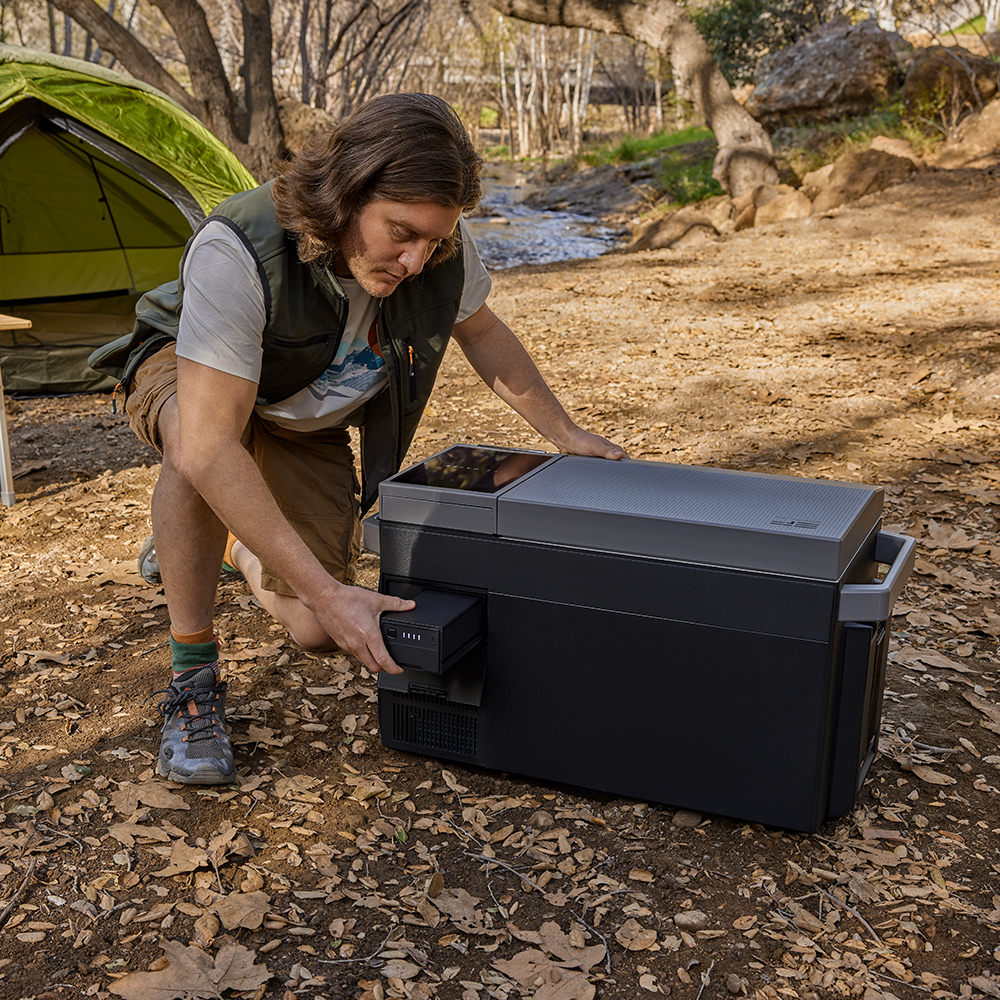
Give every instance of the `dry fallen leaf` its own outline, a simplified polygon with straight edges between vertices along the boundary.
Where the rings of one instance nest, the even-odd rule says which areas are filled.
[[[657,935],[655,930],[643,928],[634,918],[629,918],[616,932],[615,936],[619,943],[629,951],[639,951],[647,949],[656,942]]]
[[[570,937],[552,920],[543,924],[539,932],[540,944],[546,951],[568,967],[577,968],[587,974],[592,967],[604,959],[606,952],[604,944],[580,947],[573,944]],[[653,931],[653,940],[657,937]]]
[[[208,854],[203,849],[188,845],[181,839],[173,842],[167,867],[151,874],[161,877],[185,873],[209,864]]]
[[[213,943],[220,929],[220,920],[214,913],[204,913],[195,920],[192,943],[204,950],[208,950]]]
[[[469,789],[459,783],[452,772],[445,769],[441,772],[445,784],[453,791],[461,795],[469,791]]]
[[[112,805],[116,811],[127,816],[132,816],[141,803],[154,808],[187,810],[191,807],[182,797],[166,789],[162,782],[149,781],[139,784],[123,782],[112,796]]]
[[[928,783],[938,785],[950,785],[958,782],[955,778],[935,770],[927,765],[913,764],[911,768],[912,773],[922,780]]]
[[[271,897],[267,893],[260,891],[247,892],[237,892],[224,896],[218,896],[209,904],[221,920],[224,927],[228,930],[239,928],[256,929],[260,927],[268,911]]]
[[[121,823],[110,826],[108,831],[111,837],[127,847],[134,847],[136,837],[167,843],[170,843],[170,836],[162,829],[135,823]]]
[[[408,980],[413,978],[421,972],[420,967],[414,964],[401,959],[390,959],[378,970],[385,978],[397,978],[403,980]]]
[[[213,1000],[222,996],[223,990],[244,991],[256,990],[271,977],[267,966],[254,964],[255,953],[239,945],[225,945],[214,959],[198,948],[181,944],[175,941],[164,941],[161,946],[170,964],[155,972],[132,972],[108,986],[112,993],[130,1000]]]
[[[583,973],[562,968],[537,949],[528,949],[507,960],[497,960],[492,966],[515,980],[523,987],[536,990],[530,995],[537,1000],[594,1000],[596,988]]]
[[[469,933],[481,933],[488,929],[485,924],[482,912],[476,909],[476,905],[480,900],[472,896],[463,889],[452,890],[444,889],[433,901],[434,906],[440,911],[447,915],[458,928]]]

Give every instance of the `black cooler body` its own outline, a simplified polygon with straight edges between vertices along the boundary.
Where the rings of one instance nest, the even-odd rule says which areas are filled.
[[[880,488],[694,467],[456,446],[382,483],[379,517],[366,523],[366,543],[380,551],[382,592],[415,599],[415,611],[382,617],[383,638],[404,673],[378,676],[381,739],[387,747],[789,829],[810,831],[851,809],[877,748],[888,641],[886,623],[912,566],[914,540],[880,531],[882,495]]]

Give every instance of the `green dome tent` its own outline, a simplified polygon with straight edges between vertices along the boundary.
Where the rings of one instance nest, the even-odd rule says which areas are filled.
[[[109,381],[89,368],[85,360],[93,349],[132,329],[134,303],[142,292],[177,277],[179,257],[194,228],[220,200],[257,184],[234,155],[198,121],[156,89],[89,63],[0,44],[0,312],[32,320],[32,330],[0,332],[0,367],[6,391],[44,393],[90,391],[109,387]]]

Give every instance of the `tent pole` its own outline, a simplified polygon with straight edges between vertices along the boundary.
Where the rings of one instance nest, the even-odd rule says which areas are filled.
[[[133,295],[136,291],[134,277],[128,255],[123,243],[110,203],[106,195],[94,158],[88,154],[92,169],[101,194],[101,199],[105,206],[121,250],[129,278],[129,292]]]

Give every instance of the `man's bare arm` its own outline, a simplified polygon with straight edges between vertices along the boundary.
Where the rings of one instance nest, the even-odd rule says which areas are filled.
[[[254,383],[183,358],[178,358],[178,411],[180,423],[180,452],[175,458],[182,473],[235,536],[285,580],[339,647],[359,658],[372,671],[400,672],[382,642],[378,621],[382,611],[411,609],[413,603],[337,582],[324,569],[280,511],[250,454],[242,447],[241,438],[255,401],[257,387]]]
[[[466,357],[485,383],[544,437],[555,445],[560,452],[614,459],[626,458],[626,452],[619,446],[598,435],[586,431],[574,423],[554,395],[520,341],[509,327],[485,305],[480,310],[454,327],[453,334]]]

